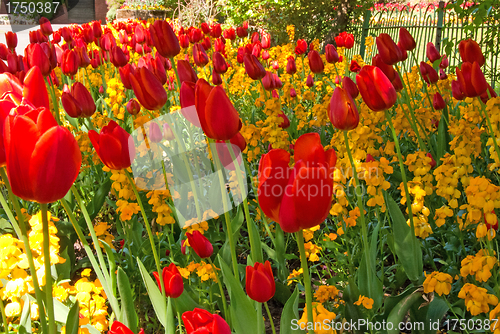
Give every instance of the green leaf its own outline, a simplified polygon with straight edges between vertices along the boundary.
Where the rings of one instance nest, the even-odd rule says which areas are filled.
[[[104,203],[106,198],[110,191],[111,187],[111,182],[109,178],[107,178],[105,182],[101,183],[100,187],[97,190],[91,202],[91,209],[89,213],[90,215],[91,220],[93,220],[97,215],[101,209]]]
[[[71,308],[68,314],[68,316],[66,320],[66,333],[69,334],[78,334],[79,326],[79,304],[78,299],[76,302]]]
[[[226,286],[228,290],[230,298],[230,309],[231,321],[236,333],[241,334],[253,334],[257,333],[256,323],[257,325],[257,313],[254,307],[254,304],[245,293],[241,285],[232,274],[231,270],[219,254],[218,257],[219,262]]]
[[[442,115],[438,128],[437,141],[437,154],[436,159],[437,165],[441,165],[441,159],[444,155],[446,150],[447,143],[448,143],[446,139],[447,135],[447,129],[445,121],[444,115]]]
[[[54,306],[54,310],[55,320],[58,322],[63,323],[67,320],[69,312],[69,308],[63,304],[58,300],[54,298],[53,297]]]
[[[411,294],[401,300],[393,309],[390,313],[387,319],[387,324],[392,323],[392,330],[388,330],[388,334],[398,334],[400,333],[398,325],[402,322],[405,316],[407,315],[408,311],[413,304],[421,299],[423,292],[418,289]],[[388,329],[390,327],[388,324]]]
[[[167,328],[167,308],[166,301],[159,289],[156,283],[151,279],[150,275],[138,257],[137,260],[143,281],[144,282],[150,299],[158,319],[163,326]]]
[[[256,255],[256,259],[253,259],[254,262],[258,262],[262,263],[263,261],[263,256],[260,238],[259,235],[259,231],[256,226],[255,223],[251,217],[247,217],[248,221],[247,220],[248,228],[252,230],[252,233],[249,233],[250,243],[251,248],[252,252],[252,256],[254,254]]]
[[[420,243],[408,225],[405,218],[398,205],[392,197],[385,193],[385,197],[386,203],[392,222],[395,245],[395,251],[400,263],[404,268],[409,280],[416,281],[421,277],[423,270],[422,252]]]
[[[174,315],[172,304],[172,298],[169,297],[168,299],[167,308],[167,323],[172,325],[166,327],[166,331],[165,334],[175,334]]]
[[[176,311],[179,311],[181,314],[187,311],[191,311],[195,308],[202,308],[199,304],[194,301],[190,294],[192,291],[189,286],[190,285],[186,285],[185,284],[183,293],[175,300]]]
[[[120,321],[135,333],[137,332],[138,318],[135,310],[134,303],[133,295],[129,280],[126,274],[121,267],[118,267],[117,276],[117,280],[119,293],[121,298],[121,309],[122,309]]]
[[[32,298],[29,294],[25,294],[22,298],[24,300],[24,304],[19,324],[19,330],[18,330],[20,334],[31,333],[32,333],[32,329],[30,313],[31,307],[31,298]]]
[[[286,303],[284,307],[281,315],[280,326],[280,334],[306,333],[305,331],[298,329],[294,328],[298,326],[292,326],[299,318],[298,309],[298,302],[299,292],[297,286],[293,293],[290,297]]]

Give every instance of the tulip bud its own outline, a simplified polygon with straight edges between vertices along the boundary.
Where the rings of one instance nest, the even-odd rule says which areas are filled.
[[[125,54],[121,48],[117,46],[113,46],[111,53],[111,61],[115,67],[121,67],[125,66],[128,62],[127,58],[126,58]]]
[[[259,80],[263,78],[266,74],[266,72],[264,68],[256,56],[247,54],[244,58],[245,68],[246,72],[249,76],[251,78],[254,80]]]
[[[154,143],[158,143],[162,141],[163,137],[162,131],[161,130],[159,126],[156,122],[151,122],[149,126],[149,139]]]
[[[258,32],[253,32],[251,36],[251,43],[253,44],[260,41],[260,37]]]
[[[329,117],[331,122],[334,127],[340,130],[351,130],[357,127],[359,123],[359,114],[357,110],[356,105],[353,99],[350,94],[346,92],[343,88],[336,87],[330,101],[329,108]]]
[[[445,108],[445,102],[442,96],[439,92],[437,92],[434,94],[433,101],[433,106],[435,110],[441,110]]]
[[[210,49],[212,45],[211,44],[210,38],[209,37],[205,37],[202,42],[201,44],[203,47],[205,51]]]
[[[336,49],[335,48],[332,44],[328,44],[327,46],[326,44],[325,51],[326,61],[329,63],[335,63],[339,62],[339,56]]]
[[[13,50],[17,47],[18,41],[17,34],[14,32],[9,31],[5,33],[6,42],[9,49]]]
[[[485,58],[478,43],[471,39],[467,39],[460,42],[458,47],[461,58],[463,62],[468,62],[470,63],[477,62],[481,68],[485,62]]]
[[[367,65],[363,67],[356,77],[356,82],[361,95],[364,101],[371,110],[376,111],[383,111],[393,106],[397,99],[397,94],[393,85],[384,73],[377,67]]]
[[[446,55],[443,55],[442,59],[439,65],[440,69],[446,69],[449,65],[449,61]]]
[[[431,169],[434,169],[435,168],[437,164],[433,157],[431,153],[428,153],[425,155],[431,159],[431,162],[429,163],[431,167]]]
[[[305,54],[305,53],[307,50],[307,43],[304,39],[300,39],[297,41],[297,45],[295,49],[295,53],[298,55]]]
[[[435,83],[439,80],[439,76],[436,70],[430,65],[424,62],[420,62],[420,71],[423,79],[426,83],[431,84]]]
[[[189,39],[187,35],[181,34],[183,35],[179,35],[179,41],[180,47],[182,47],[184,49],[188,48],[190,44]]]
[[[403,27],[401,27],[399,31],[399,43],[401,43],[401,48],[406,51],[411,51],[416,48],[416,43],[414,39],[407,29]]]
[[[290,97],[295,98],[297,95],[296,90],[293,88],[291,88],[290,91]]]
[[[208,24],[209,23],[204,22],[202,23],[201,24],[201,29],[205,35],[209,34],[210,32],[210,28]]]
[[[201,44],[197,43],[193,45],[193,56],[195,64],[199,67],[203,67],[208,64],[209,60],[208,56],[205,51],[204,47]]]
[[[216,24],[211,27],[210,34],[213,38],[220,38],[222,34],[222,31],[221,24]]]
[[[342,85],[344,89],[348,92],[350,96],[354,99],[359,95],[359,91],[356,85],[352,79],[346,76],[342,80]]]
[[[167,297],[176,298],[180,297],[184,290],[183,279],[179,271],[174,263],[171,263],[168,267],[164,267],[162,273],[162,278],[164,286],[163,287],[165,290],[165,294]],[[158,284],[161,293],[162,289],[161,283],[158,272],[152,272]]]
[[[90,93],[87,89],[82,83],[77,81],[72,86],[70,92],[68,92],[67,84],[61,96],[61,101],[65,110],[70,117],[77,118],[85,118],[90,117],[94,114],[96,110],[96,106],[94,101]]]
[[[319,54],[316,50],[309,51],[308,58],[310,68],[313,73],[322,73],[324,69],[324,64]]]
[[[351,49],[353,47],[354,43],[354,38],[353,34],[347,34],[347,32],[344,38],[344,47],[347,49]]]
[[[402,59],[401,51],[396,44],[389,35],[385,33],[381,33],[376,39],[377,48],[380,56],[385,63],[391,65],[395,64]]]
[[[163,20],[156,20],[149,28],[150,35],[154,46],[161,55],[166,58],[172,58],[176,56],[180,52],[180,48],[179,41],[168,22]]]
[[[266,75],[262,78],[262,83],[265,90],[270,91],[274,90],[275,88],[274,76],[273,75],[271,72],[266,71]]]
[[[232,41],[236,39],[236,33],[234,29],[234,28],[231,27],[223,31],[223,37]]]
[[[306,85],[311,88],[312,87],[314,86],[314,79],[312,75],[310,74],[309,74],[306,80]]]
[[[295,58],[293,57],[289,57],[287,62],[286,71],[289,75],[292,75],[296,73],[297,71],[295,60]]]
[[[441,58],[441,56],[435,46],[432,42],[429,42],[426,47],[426,55],[429,60],[433,63],[439,59]]]
[[[344,41],[344,37],[341,35],[335,37],[335,42],[338,48],[343,47],[344,47],[345,43]]]
[[[214,70],[212,72],[212,83],[217,86],[222,84],[222,80],[221,75]]]
[[[202,234],[197,230],[195,230],[191,233],[186,233],[188,240],[189,244],[200,258],[206,258],[210,257],[213,253],[213,247],[209,240]]]
[[[452,81],[451,86],[452,90],[452,94],[455,99],[459,100],[463,100],[465,97],[464,92],[463,94],[462,89],[460,83],[457,81]]]
[[[175,139],[175,136],[171,128],[168,123],[164,123],[163,126],[163,136],[165,139],[166,140],[170,141]]]
[[[161,83],[150,70],[144,67],[140,67],[134,73],[130,73],[129,76],[130,83],[139,102],[147,109],[152,110],[156,110],[162,107],[168,99],[167,94]]]
[[[104,88],[102,84],[99,88],[99,93],[102,94],[104,93]]]
[[[274,278],[269,260],[264,263],[264,264],[257,262],[253,266],[246,266],[246,291],[248,295],[251,299],[256,301],[262,303],[269,301],[274,295],[276,290]]]
[[[63,52],[61,64],[61,69],[64,74],[69,76],[73,76],[78,72],[79,64],[79,60],[78,56],[75,51],[71,50],[67,50]]]
[[[220,74],[226,73],[228,69],[228,66],[226,61],[222,54],[218,52],[214,52],[212,57],[212,61],[215,72],[219,73]]]
[[[266,49],[270,48],[271,44],[271,35],[268,33],[263,32],[261,42],[262,48]]]
[[[53,32],[52,25],[51,27],[51,22],[45,17],[41,17],[39,21],[41,32],[46,36],[50,36]]]

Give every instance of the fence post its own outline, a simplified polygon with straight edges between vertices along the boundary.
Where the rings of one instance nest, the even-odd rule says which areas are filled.
[[[368,32],[370,24],[371,12],[370,10],[366,10],[364,16],[364,20],[362,28],[361,42],[360,49],[360,55],[363,59],[364,61],[365,47],[365,41],[368,34]]]
[[[438,15],[438,19],[436,33],[435,46],[438,51],[441,52],[440,49],[441,40],[443,27],[444,15],[444,8],[445,2],[440,0],[439,4]]]

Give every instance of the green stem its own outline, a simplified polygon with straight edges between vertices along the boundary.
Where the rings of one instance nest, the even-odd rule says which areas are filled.
[[[217,282],[220,290],[221,298],[223,302],[224,316],[225,319],[228,319],[228,323],[230,318],[227,306],[227,303],[222,284],[216,268],[213,262],[209,256],[208,258],[207,258],[216,276]]]
[[[224,215],[226,223],[227,232],[229,240],[231,256],[233,267],[234,275],[238,282],[240,281],[239,275],[238,264],[236,254],[236,249],[230,216],[229,215],[229,209],[227,201],[227,191],[223,179],[221,162],[220,162],[216,148],[216,145],[211,145],[211,150],[213,159],[216,165],[217,175],[218,173],[219,184],[221,188],[221,193],[223,204]],[[209,139],[209,143],[216,143],[211,139]]]
[[[51,95],[51,98],[53,103],[53,107],[55,111],[55,117],[58,125],[61,125],[60,114],[59,109],[59,105],[55,95],[54,85],[53,84],[51,76],[49,74],[48,79],[50,82],[50,86],[49,90]]]
[[[161,287],[165,287],[164,286],[163,277],[159,259],[158,254],[156,250],[155,244],[149,221],[145,212],[144,207],[136,186],[134,181],[127,169],[124,169],[126,175],[132,188],[135,195],[138,203],[140,207],[141,212],[147,232],[152,249],[153,255],[155,262],[160,282]],[[165,289],[162,289],[162,294],[165,298]]]
[[[173,57],[169,59],[174,70],[176,77],[179,91],[180,91],[181,85],[180,79],[178,73],[177,67]],[[180,102],[177,96],[174,92],[174,98],[177,104],[178,103],[180,106]]]
[[[63,198],[60,200],[67,214],[69,219],[73,226],[80,240],[81,241],[94,270],[97,276],[100,281],[103,288],[109,301],[113,311],[117,318],[121,317],[120,316],[120,311],[116,297],[112,293],[110,289],[102,272],[101,267],[98,263],[87,241],[87,240],[70,207],[66,200]]]
[[[178,308],[177,300],[174,298],[173,298],[176,310],[176,312],[178,320],[179,326],[179,330],[180,334],[183,334],[182,325],[181,319],[182,321],[181,315],[179,311],[179,306]],[[171,298],[170,296],[169,298]]]
[[[20,236],[24,246],[33,282],[34,289],[37,302],[39,310],[39,317],[42,329],[42,333],[46,333],[48,329],[46,321],[43,295],[40,289],[37,276],[32,253],[24,220],[19,204],[18,200],[14,197],[4,166],[4,168],[0,168],[0,173],[5,184],[8,190],[9,197],[14,206],[19,222],[18,226],[19,226],[21,232]],[[15,218],[12,222],[13,225],[17,224]]]
[[[85,205],[82,199],[79,194],[78,190],[74,184],[71,188],[73,194],[77,202],[80,207],[82,212],[91,236],[98,258],[101,268],[107,268],[101,248],[91,220]],[[111,281],[109,274],[107,270],[103,270],[104,275],[106,284],[107,284]]]
[[[267,303],[266,301],[264,304],[266,311],[268,315],[272,330],[273,334],[276,334],[276,332],[272,316]]]
[[[372,268],[372,263],[370,260],[370,250],[368,242],[368,231],[365,218],[364,209],[364,205],[362,195],[355,189],[361,185],[359,181],[354,161],[350,147],[348,138],[347,131],[343,131],[346,149],[347,151],[356,185],[354,189],[357,199],[357,205],[360,211],[360,218],[362,234],[364,252],[366,267],[367,265],[368,283],[373,281],[374,268]],[[374,293],[371,289],[371,284],[368,285],[368,290],[370,293],[370,297],[374,297]]]
[[[5,331],[5,333],[9,333],[8,327],[8,322],[5,311],[3,300],[0,297],[0,311],[2,315],[3,323]]]
[[[51,271],[50,254],[50,238],[48,221],[47,216],[48,211],[46,203],[40,203],[42,214],[43,243],[43,255],[44,259],[45,279],[45,286],[44,290],[46,299],[46,304],[47,314],[49,325],[49,333],[56,333],[56,327],[54,315],[54,308],[52,292],[52,284],[53,284]]]
[[[304,240],[302,230],[296,232],[297,244],[299,249],[302,269],[303,269],[304,283],[305,292],[306,296],[307,318],[307,323],[313,323],[314,321],[313,317],[312,300],[311,281],[305,250],[304,244]],[[308,334],[314,334],[314,330],[308,330]]]
[[[411,196],[408,189],[407,180],[403,161],[400,146],[399,141],[397,136],[390,116],[387,110],[385,112],[386,118],[389,124],[393,137],[395,145],[397,152],[400,169],[402,177],[403,184],[406,196],[406,202],[408,210],[409,217],[412,234],[412,238],[416,238],[415,234],[415,230],[413,218],[412,207],[411,208],[412,203]]]

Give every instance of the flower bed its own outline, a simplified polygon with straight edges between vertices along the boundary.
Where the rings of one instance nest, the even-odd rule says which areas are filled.
[[[413,51],[418,47],[409,32],[402,28],[398,45],[386,33],[367,40],[367,54],[379,50],[371,66],[350,52],[355,38],[344,32],[321,52],[319,40],[308,42],[294,36],[294,26],[288,26],[289,43],[273,46],[268,32],[248,32],[247,26],[221,28],[218,24],[186,28],[162,20],[116,22],[103,27],[98,22],[53,31],[48,21],[42,19],[40,30],[33,33],[24,57],[15,54],[16,35],[7,34],[7,46],[0,46],[0,123],[3,127],[0,155],[2,181],[1,287],[0,310],[3,328],[14,332],[131,334],[164,332],[229,334],[282,333],[339,333],[343,331],[400,333],[411,329],[429,333],[464,330],[499,333],[498,227],[500,150],[498,140],[500,98],[484,78],[481,46],[469,39],[457,45],[463,63],[454,71],[449,71],[448,60],[430,43],[426,45],[428,62],[414,63]]]

